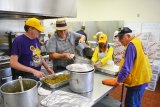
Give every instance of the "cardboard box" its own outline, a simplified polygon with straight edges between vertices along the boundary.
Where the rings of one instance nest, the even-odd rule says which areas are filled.
[[[155,91],[157,85],[157,81],[150,81],[152,82],[148,83],[148,87],[146,89],[153,91]]]
[[[115,42],[113,47],[114,49],[114,58],[121,59],[124,54],[125,50],[124,46],[122,46],[120,42]]]
[[[152,81],[158,81],[159,75],[157,74],[152,74],[151,82]]]

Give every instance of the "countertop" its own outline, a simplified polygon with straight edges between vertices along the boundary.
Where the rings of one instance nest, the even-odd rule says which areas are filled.
[[[111,76],[109,76],[103,73],[97,72],[95,72],[94,77],[94,84],[93,91],[91,92],[86,93],[82,94],[78,94],[81,95],[90,99],[94,102],[94,104],[98,102],[100,100],[115,88],[117,86],[112,87],[114,86],[103,85],[102,82],[102,80],[107,78],[111,78]],[[69,85],[65,85],[65,86],[55,90],[60,90],[68,92],[70,92],[75,93],[73,92],[69,89]],[[42,100],[47,96],[39,96],[39,103],[38,107],[45,107],[41,105],[40,102]]]
[[[90,99],[94,102],[94,104],[96,103],[110,92],[117,86],[112,87],[114,86],[103,85],[102,82],[102,80],[107,78],[111,78],[111,76],[109,76],[103,73],[97,72],[95,72],[94,75],[94,84],[93,91],[91,92],[86,93],[82,94],[78,94],[81,95]],[[57,89],[53,89],[52,91],[58,90],[67,91],[65,92],[70,92],[75,93],[73,92],[69,89],[69,85],[66,85]],[[40,96],[39,94],[39,103],[38,107],[45,107],[41,105],[40,102],[46,97],[48,96]],[[0,107],[4,107],[3,101],[1,97],[0,98]]]

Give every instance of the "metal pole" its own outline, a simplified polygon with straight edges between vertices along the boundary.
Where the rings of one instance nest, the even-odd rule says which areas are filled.
[[[123,97],[124,99],[124,86],[125,88],[124,84],[122,84],[122,88],[121,97],[121,102],[120,107],[122,107],[123,103],[123,99],[124,101]]]

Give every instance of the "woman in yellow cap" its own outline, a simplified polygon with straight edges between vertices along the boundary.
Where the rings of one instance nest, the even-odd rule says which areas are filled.
[[[95,67],[99,67],[104,65],[109,61],[113,61],[113,49],[110,45],[109,47],[108,40],[108,39],[107,35],[102,33],[103,34],[100,34],[97,40],[98,40],[98,45],[95,49],[91,60],[95,63]]]

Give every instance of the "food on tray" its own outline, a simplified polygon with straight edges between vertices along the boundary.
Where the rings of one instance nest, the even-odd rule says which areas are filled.
[[[59,83],[64,81],[69,80],[69,74],[60,74],[60,75],[48,77],[45,77],[43,80],[45,83],[53,85],[54,84]]]

